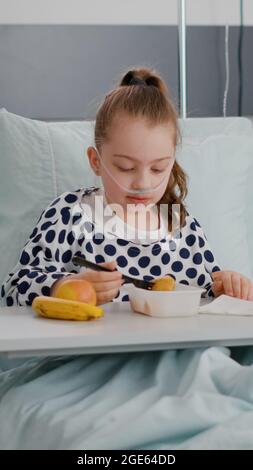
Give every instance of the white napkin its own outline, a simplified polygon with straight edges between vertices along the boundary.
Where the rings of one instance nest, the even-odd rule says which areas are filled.
[[[242,315],[240,316],[247,315],[253,315],[253,301],[242,300],[240,299],[225,295],[221,295],[212,301],[206,304],[199,307],[199,313],[212,314],[221,314]]]

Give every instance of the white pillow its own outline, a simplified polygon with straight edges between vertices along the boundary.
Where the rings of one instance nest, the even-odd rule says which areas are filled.
[[[33,227],[36,223],[43,209],[59,194],[65,191],[78,189],[83,186],[89,186],[93,184],[93,174],[89,168],[86,153],[87,147],[93,142],[94,128],[94,122],[57,122],[47,123],[18,116],[1,109],[0,114],[0,242],[1,252],[0,275],[0,283],[17,262],[21,250]]]
[[[200,119],[192,118],[181,122],[183,141],[182,147],[178,148],[177,157],[179,162],[186,171],[189,177],[189,190],[187,201],[189,210],[196,216],[202,226],[216,257],[216,261],[225,269],[231,269],[242,273],[247,276],[252,277],[252,266],[250,260],[250,253],[248,241],[247,212],[247,187],[253,175],[253,138],[250,120],[243,118],[210,118]]]

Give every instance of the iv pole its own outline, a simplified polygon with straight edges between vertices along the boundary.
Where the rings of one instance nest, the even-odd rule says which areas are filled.
[[[179,52],[179,69],[180,91],[180,115],[184,120],[187,116],[187,88],[186,84],[187,82],[186,51],[186,0],[178,0],[178,30]]]

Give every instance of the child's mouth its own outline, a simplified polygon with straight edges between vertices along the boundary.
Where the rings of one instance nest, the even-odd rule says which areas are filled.
[[[130,196],[129,196],[127,196],[127,199],[135,203],[146,203],[150,201],[150,196],[149,198],[147,197]]]

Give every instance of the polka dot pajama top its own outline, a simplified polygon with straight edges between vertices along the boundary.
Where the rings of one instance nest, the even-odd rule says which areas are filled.
[[[131,227],[124,224],[123,220],[116,216],[118,230],[102,231],[99,218],[93,217],[96,195],[104,198],[103,189],[91,187],[61,194],[43,211],[20,256],[19,261],[2,286],[1,295],[7,306],[17,305],[21,306],[30,305],[35,297],[39,295],[50,295],[50,288],[56,280],[73,273],[77,273],[86,269],[75,266],[72,261],[74,255],[83,256],[90,261],[97,263],[115,260],[121,272],[139,279],[150,280],[171,274],[177,282],[188,285],[199,286],[205,289],[204,297],[213,297],[211,273],[221,269],[216,263],[205,235],[198,221],[187,212],[185,225],[181,227],[179,240],[176,244],[166,230],[157,240],[152,238],[147,244],[147,239],[124,237],[126,227],[131,231]],[[123,285],[114,301],[128,301],[128,296]],[[90,213],[86,208],[91,208]]]

